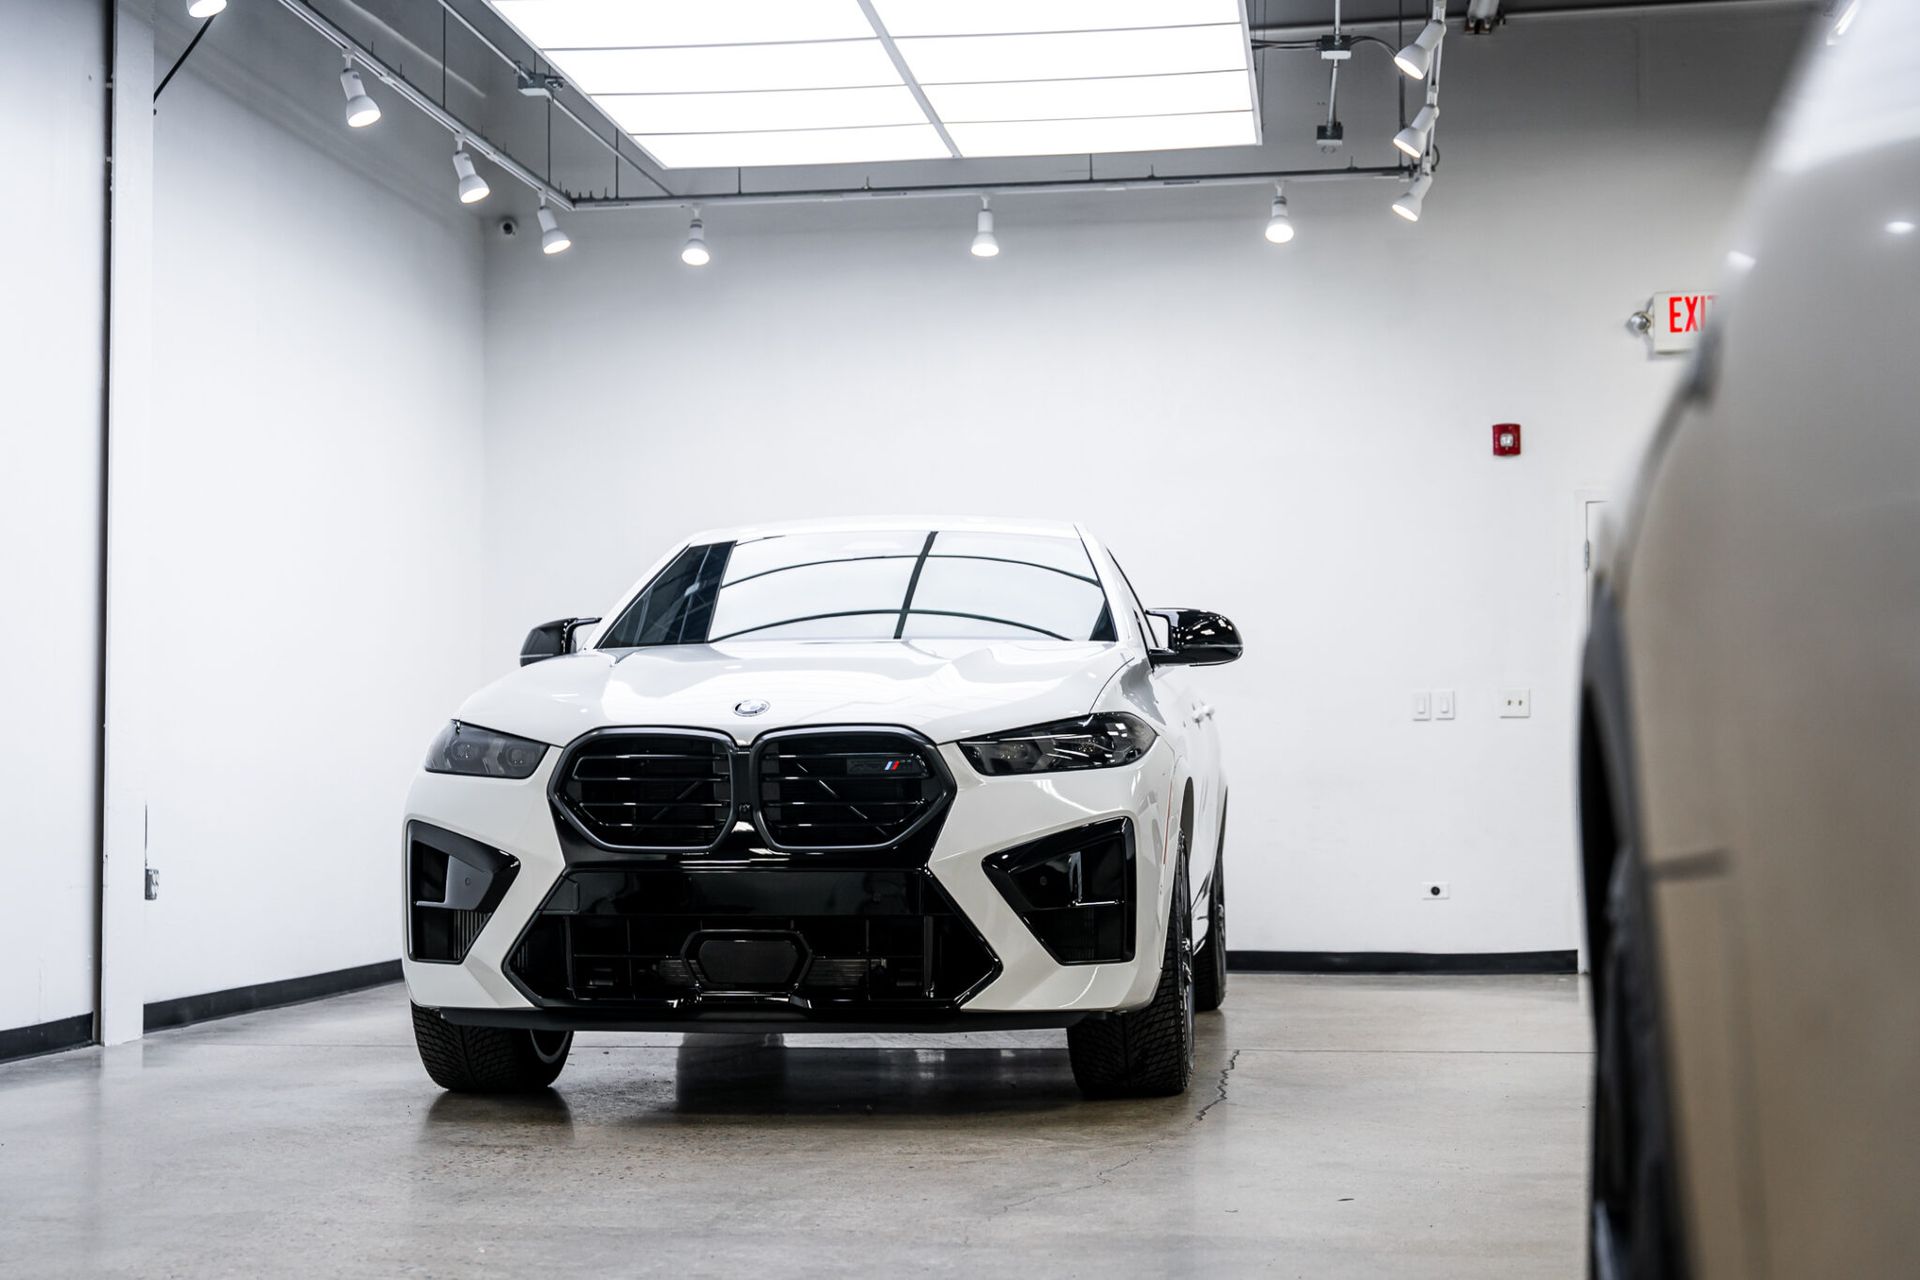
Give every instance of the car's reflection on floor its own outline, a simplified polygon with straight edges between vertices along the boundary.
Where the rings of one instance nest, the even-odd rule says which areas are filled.
[[[1080,1106],[1064,1047],[824,1047],[787,1045],[783,1036],[689,1036],[676,1052],[674,1110],[694,1114],[972,1114]]]

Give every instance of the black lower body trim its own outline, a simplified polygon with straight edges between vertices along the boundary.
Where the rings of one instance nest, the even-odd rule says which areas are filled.
[[[839,1034],[948,1033],[1066,1028],[1090,1015],[1074,1012],[956,1014],[945,1010],[936,1015],[820,1021],[800,1013],[723,1011],[652,1019],[643,1012],[578,1008],[556,1009],[475,1009],[445,1008],[438,1011],[447,1021],[458,1025],[543,1030],[712,1033],[723,1034]]]
[[[536,1007],[618,1013],[648,1023],[708,1016],[806,1014],[816,1018],[888,1024],[951,1013],[1000,973],[1000,959],[924,868],[701,865],[575,867],[560,878],[509,952],[504,974]]]
[[[64,1050],[93,1043],[94,1015],[90,1012],[62,1019],[12,1029],[0,1030],[0,1062]]]
[[[400,960],[395,959],[331,972],[240,987],[222,991],[149,1003],[144,1008],[144,1028],[147,1032],[274,1007],[293,1004],[401,980]]]
[[[1486,975],[1509,974],[1575,974],[1577,967],[1577,952],[1570,950],[1479,953],[1329,952],[1309,951],[1227,951],[1229,970],[1275,973],[1434,974]]]

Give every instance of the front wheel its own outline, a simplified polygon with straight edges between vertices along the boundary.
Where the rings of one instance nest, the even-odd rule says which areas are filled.
[[[476,1093],[530,1093],[549,1087],[565,1065],[573,1037],[572,1031],[547,1031],[454,1025],[446,1021],[437,1011],[411,1006],[416,1044],[423,1065],[434,1082],[449,1091]]]
[[[1152,1001],[1142,1009],[1085,1020],[1067,1029],[1069,1054],[1076,1082],[1087,1097],[1172,1096],[1185,1092],[1193,1070],[1195,994],[1185,857],[1178,864],[1160,976]]]
[[[1603,950],[1593,961],[1601,966],[1596,1042],[1590,1178],[1590,1276],[1597,1280],[1623,1276],[1658,1280],[1683,1274],[1664,1063],[1643,869],[1630,849],[1618,855],[1609,883],[1606,910],[1609,926]]]

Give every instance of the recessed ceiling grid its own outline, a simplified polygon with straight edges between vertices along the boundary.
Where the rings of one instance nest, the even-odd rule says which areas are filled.
[[[779,0],[490,0],[491,5],[664,168],[697,168],[1120,152],[1258,145],[1261,137],[1243,0]]]

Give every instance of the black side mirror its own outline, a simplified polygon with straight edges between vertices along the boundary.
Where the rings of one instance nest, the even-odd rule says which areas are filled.
[[[1234,661],[1242,656],[1242,641],[1236,627],[1225,617],[1208,611],[1188,608],[1149,609],[1152,615],[1165,621],[1168,629],[1168,647],[1151,651],[1150,658],[1155,665],[1218,665]]]
[[[541,660],[573,653],[575,632],[581,627],[600,622],[600,617],[559,619],[544,623],[532,629],[523,643],[519,664],[524,666]]]

